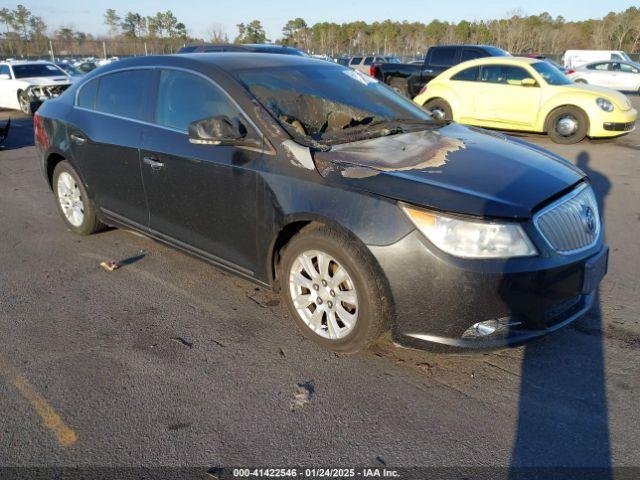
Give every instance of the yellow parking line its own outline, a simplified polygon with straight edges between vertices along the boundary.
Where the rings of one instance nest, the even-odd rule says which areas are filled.
[[[0,374],[20,392],[22,396],[28,400],[41,418],[44,424],[53,434],[58,442],[62,446],[69,446],[74,444],[78,438],[76,433],[64,423],[60,416],[53,408],[26,379],[19,374],[1,355],[0,357]]]

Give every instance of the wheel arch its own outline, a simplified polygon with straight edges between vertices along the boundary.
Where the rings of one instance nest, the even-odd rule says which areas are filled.
[[[280,286],[279,269],[281,258],[281,253],[289,242],[298,234],[303,230],[316,227],[326,226],[339,231],[349,238],[353,241],[358,243],[365,251],[369,251],[365,243],[352,231],[331,218],[316,214],[310,213],[302,213],[288,216],[280,229],[273,238],[270,243],[268,251],[267,268],[267,280],[275,291],[280,291]],[[390,289],[388,281],[385,274],[374,255],[369,252],[371,258],[379,275],[382,279],[390,299]]]
[[[50,189],[53,189],[53,173],[57,165],[61,162],[67,160],[65,156],[58,152],[51,152],[47,157],[45,164],[45,168],[46,176]]]

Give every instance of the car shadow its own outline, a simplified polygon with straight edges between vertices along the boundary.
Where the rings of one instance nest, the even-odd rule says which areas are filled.
[[[26,118],[19,113],[18,114],[17,118],[12,118],[10,127],[3,145],[0,148],[0,152],[3,151],[26,147],[34,145],[34,141],[33,118]],[[0,128],[2,128],[6,125],[6,120],[0,120]]]
[[[509,479],[566,479],[583,478],[604,480],[613,478],[612,468],[602,326],[603,322],[599,295],[597,292],[591,311],[563,330],[525,346],[521,371],[518,417],[509,473]],[[604,225],[605,201],[612,185],[606,176],[591,168],[589,154],[584,151],[577,156],[577,164],[590,178],[595,191]]]

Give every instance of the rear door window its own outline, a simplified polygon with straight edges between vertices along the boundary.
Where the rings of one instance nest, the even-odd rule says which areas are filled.
[[[194,121],[221,115],[234,119],[240,120],[240,112],[222,90],[204,78],[194,74],[182,71],[165,69],[160,72],[155,122],[160,125],[180,130],[188,131],[188,125]]]
[[[99,77],[99,84],[95,107],[96,110],[102,112],[127,118],[141,120],[145,119],[146,111],[145,107],[147,96],[152,80],[152,70],[148,69],[138,69],[113,73]]]
[[[359,65],[361,63],[362,59],[362,57],[353,57],[351,60],[350,65]]]
[[[364,61],[364,65],[371,65],[373,62],[373,58],[375,57],[366,57]]]
[[[448,67],[456,64],[456,59],[457,47],[435,47],[431,54],[430,64],[433,66],[437,66]]]

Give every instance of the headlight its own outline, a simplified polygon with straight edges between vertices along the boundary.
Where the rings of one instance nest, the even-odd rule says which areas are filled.
[[[596,101],[597,105],[603,110],[607,112],[610,112],[614,110],[614,107],[612,103],[608,100],[604,98],[597,98]]]
[[[471,258],[501,258],[531,256],[536,255],[537,251],[520,225],[513,223],[502,223],[464,220],[430,212],[405,205],[401,208],[416,226],[432,243],[445,252],[458,257]]]

